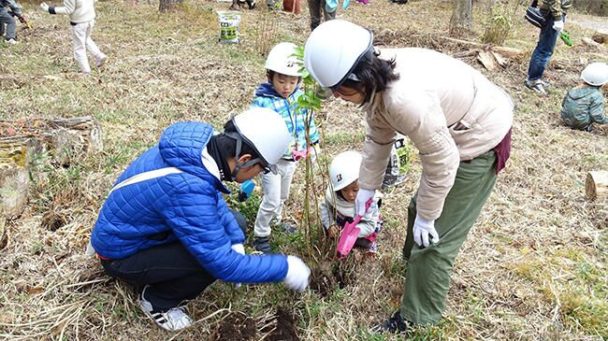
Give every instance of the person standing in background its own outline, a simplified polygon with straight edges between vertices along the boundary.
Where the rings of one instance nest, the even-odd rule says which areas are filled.
[[[66,14],[70,16],[70,24],[72,28],[73,48],[74,57],[80,68],[80,71],[85,75],[89,75],[91,70],[86,52],[88,50],[95,58],[97,68],[101,68],[107,60],[107,56],[101,51],[91,37],[92,32],[95,22],[96,15],[94,6],[95,0],[64,0],[63,6],[60,7],[50,6],[44,2],[40,4],[42,10],[51,14]]]
[[[16,29],[16,22],[14,16],[22,17],[22,11],[21,7],[18,3],[13,0],[0,0],[0,36],[6,34],[5,39],[7,43],[12,45],[17,44]],[[3,28],[6,24],[6,30]]]
[[[548,64],[556,45],[557,39],[564,27],[565,18],[567,10],[572,6],[572,0],[541,0],[540,5],[538,6],[543,19],[541,23],[541,28],[538,41],[530,60],[527,77],[523,85],[542,96],[547,95],[546,89],[550,84],[542,79],[545,69]],[[531,7],[536,7],[538,1],[534,0]]]

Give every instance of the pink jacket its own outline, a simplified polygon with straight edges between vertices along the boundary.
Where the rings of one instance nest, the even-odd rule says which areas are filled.
[[[390,153],[392,142],[397,132],[409,137],[419,151],[423,170],[417,198],[417,212],[425,219],[436,220],[441,214],[445,198],[453,184],[460,161],[470,160],[489,151],[499,143],[511,128],[513,115],[513,104],[508,94],[487,79],[478,71],[461,61],[432,50],[416,48],[382,49],[380,59],[396,58],[396,72],[400,75],[399,79],[389,84],[389,88],[373,96],[372,102],[366,105],[367,136],[364,147],[359,183],[362,188],[373,190],[380,188]]]

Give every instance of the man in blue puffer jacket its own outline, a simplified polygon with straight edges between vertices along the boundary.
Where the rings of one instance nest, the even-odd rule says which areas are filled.
[[[101,210],[91,235],[91,244],[108,275],[126,280],[141,289],[140,302],[141,309],[162,328],[174,331],[187,327],[193,323],[181,305],[184,301],[193,299],[217,279],[238,283],[284,282],[291,289],[302,291],[307,287],[310,270],[298,257],[283,255],[246,255],[243,246],[245,235],[222,197],[222,193],[230,193],[221,181],[243,182],[262,172],[276,171],[275,165],[282,155],[291,138],[282,118],[271,110],[256,108],[236,116],[225,125],[224,133],[214,134],[213,127],[205,123],[189,122],[173,124],[164,131],[159,142],[134,161],[117,180]]]

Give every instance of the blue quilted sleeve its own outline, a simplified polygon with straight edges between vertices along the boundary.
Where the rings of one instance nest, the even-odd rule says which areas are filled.
[[[225,229],[225,230],[229,237],[232,244],[244,243],[245,237],[233,214],[229,209],[221,194],[218,194],[218,213],[221,218],[221,222]]]
[[[172,192],[157,204],[162,208],[163,215],[177,237],[198,260],[201,265],[214,277],[229,282],[256,283],[280,281],[285,278],[288,266],[286,255],[242,255],[232,250],[230,237],[222,224],[220,212],[221,210],[216,189],[206,182],[192,179],[175,184]]]

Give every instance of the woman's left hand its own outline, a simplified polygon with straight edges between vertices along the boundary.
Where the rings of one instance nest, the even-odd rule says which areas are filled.
[[[375,190],[370,190],[362,188],[360,188],[357,194],[355,201],[355,213],[358,215],[364,216],[367,210],[367,209],[366,205],[368,201],[372,199],[375,193]]]

